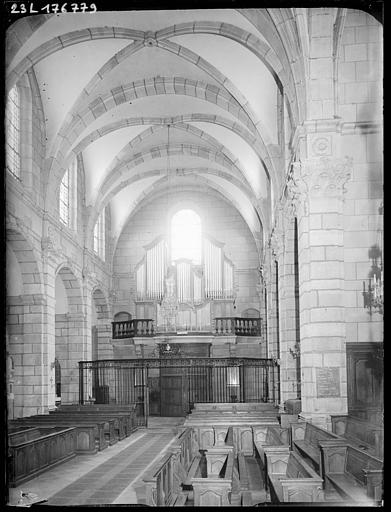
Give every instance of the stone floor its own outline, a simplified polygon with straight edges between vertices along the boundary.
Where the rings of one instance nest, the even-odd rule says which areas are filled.
[[[35,494],[42,499],[47,499],[46,505],[66,506],[71,505],[124,504],[132,504],[143,503],[145,495],[142,477],[173,441],[177,432],[177,427],[183,423],[184,418],[169,418],[149,418],[148,428],[140,429],[127,438],[94,455],[77,456],[70,460],[15,488],[9,489],[8,505],[17,505],[22,492]]]

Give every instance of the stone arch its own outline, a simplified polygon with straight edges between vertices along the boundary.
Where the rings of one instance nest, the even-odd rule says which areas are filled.
[[[56,270],[56,278],[58,275],[61,279],[65,288],[68,300],[68,313],[72,314],[75,313],[83,314],[83,299],[81,287],[80,283],[75,274],[68,264],[63,264]]]
[[[191,115],[176,116],[172,118],[150,118],[146,117],[138,118],[126,118],[106,125],[103,134],[101,130],[95,130],[82,139],[68,154],[64,160],[64,168],[68,166],[72,158],[83,151],[89,145],[105,135],[129,126],[148,125],[165,125],[169,124],[177,126],[187,126],[192,122],[199,122],[199,121],[216,124],[232,131],[240,137],[253,148],[257,155],[264,164],[265,171],[268,175],[268,167],[273,170],[273,164],[267,154],[263,141],[261,141],[252,133],[241,125],[230,120],[222,116],[192,113]]]
[[[142,80],[122,85],[120,93],[113,90],[100,96],[88,105],[73,115],[69,114],[69,121],[64,133],[59,132],[57,136],[61,143],[54,153],[54,157],[49,162],[50,168],[46,169],[50,174],[49,187],[49,195],[56,192],[65,170],[62,160],[55,155],[66,155],[79,135],[83,132],[88,125],[92,115],[95,119],[114,108],[129,101],[133,102],[140,98],[151,96],[170,94],[195,97],[217,105],[237,118],[252,134],[257,134],[256,128],[237,100],[229,93],[211,84],[198,80],[186,79],[182,77],[160,77]],[[266,145],[264,145],[265,153],[267,153]]]
[[[259,318],[260,316],[260,312],[258,309],[254,308],[248,308],[243,311],[242,312],[241,316],[244,318]]]
[[[55,295],[56,304],[55,325],[55,357],[58,361],[61,367],[61,397],[56,398],[63,403],[77,403],[79,394],[78,371],[78,365],[79,361],[84,360],[86,352],[85,339],[85,327],[84,304],[82,290],[78,279],[68,263],[62,263],[57,269],[55,273],[56,278]],[[58,303],[63,297],[64,294],[67,302],[63,307],[59,308]]]
[[[218,185],[198,176],[197,178],[198,184],[191,183],[187,184],[181,184],[171,188],[170,190],[175,193],[176,190],[183,192],[204,191],[215,196],[222,200],[237,210],[242,217],[247,226],[247,224],[241,212],[240,203],[233,197],[225,193]],[[162,195],[166,193],[166,189],[161,187],[161,184],[167,181],[167,178],[162,178],[147,189],[146,192],[140,200],[135,203],[134,208],[124,222],[123,227],[127,224],[139,210]],[[263,247],[264,243],[263,236],[264,231],[263,226],[262,219],[260,219],[260,229],[257,233],[249,227],[249,229],[252,234],[260,260],[263,253]],[[114,257],[119,239],[121,234],[114,240],[112,258]],[[113,259],[110,264],[113,265]]]
[[[248,186],[252,189],[251,184],[246,176],[245,170],[242,165],[229,149],[220,143],[213,137],[196,127],[188,124],[180,123],[172,124],[172,130],[190,132],[201,141],[213,147],[212,151],[214,150],[223,155],[237,168],[238,172]],[[130,152],[137,151],[137,146],[161,131],[165,130],[166,126],[165,124],[157,126],[153,126],[145,130],[123,147],[113,160],[106,170],[106,177],[103,182],[101,188],[103,189],[107,180],[110,180],[110,173],[118,170],[129,161],[129,156]],[[143,155],[149,151],[145,151],[141,153],[137,153],[137,155]],[[170,149],[176,146],[170,145]],[[166,146],[166,151],[168,151],[168,146]]]
[[[115,312],[113,319],[114,322],[119,321],[128,321],[132,319],[132,314],[126,311],[121,311],[116,313]]]
[[[224,166],[232,172],[241,175],[235,163],[230,160],[226,155],[222,155],[218,152],[205,147],[200,147],[187,144],[182,144],[171,148],[170,155],[177,154],[191,155],[206,159]],[[116,169],[117,178],[122,178],[121,170],[125,165],[128,169],[136,167],[139,164],[145,161],[149,161],[158,157],[166,157],[168,150],[167,145],[162,145],[145,152],[134,155],[131,161]],[[89,233],[87,241],[87,245],[91,245],[91,231],[101,210],[110,200],[115,194],[119,186],[118,186],[104,197],[101,191],[96,200],[94,208],[88,221],[87,233]],[[260,222],[264,224],[263,213],[258,211],[260,204],[244,185],[242,182],[238,187],[242,189],[244,193],[249,196],[250,201],[256,210],[258,216],[260,216]],[[102,184],[101,189],[105,186],[107,190],[112,186],[116,176],[112,174],[109,181],[107,178],[104,184]],[[229,181],[236,181],[233,176]],[[125,184],[121,183],[121,189]],[[163,177],[159,182],[165,179]]]
[[[248,198],[258,217],[260,228],[259,230],[262,234],[261,238],[251,229],[258,248],[260,250],[263,238],[263,227],[265,221],[262,212],[258,212],[259,204],[249,193],[238,180],[230,176],[230,182],[234,183]],[[122,226],[126,224],[138,208],[147,199],[149,195],[154,193],[163,185],[168,182],[167,175],[158,180],[147,189],[144,192],[141,197],[134,202],[134,209],[123,223]],[[197,175],[192,178],[203,184],[209,184],[212,190],[217,190],[226,200],[230,200],[236,209],[241,213],[241,206],[239,202],[223,190],[217,184],[212,182],[203,176]],[[99,204],[99,208],[94,209],[88,221],[88,225],[95,225],[91,223],[96,222],[98,213],[114,196],[117,190],[117,189],[109,193],[103,201]],[[86,240],[87,245],[92,243],[91,235]],[[218,174],[217,172],[209,169],[206,171],[211,174]],[[132,180],[126,181],[126,185],[132,182]],[[119,239],[117,238],[114,245],[114,252],[116,243]],[[159,171],[155,171],[156,175],[160,175]],[[87,233],[91,233],[91,229],[87,229]],[[224,173],[219,173],[219,175],[224,177]],[[186,177],[185,173],[182,177]]]
[[[109,318],[110,314],[108,304],[106,298],[104,294],[100,288],[96,287],[92,293],[93,304],[94,304],[96,310],[97,320],[104,320]]]
[[[13,268],[8,277],[14,279],[19,276],[19,287],[11,286],[7,288],[7,337],[6,341],[8,355],[12,358],[14,365],[13,374],[14,378],[12,398],[8,401],[9,413],[13,417],[27,416],[41,411],[44,373],[44,344],[43,340],[44,322],[44,311],[46,299],[43,293],[43,279],[40,266],[34,250],[19,226],[12,227],[8,226],[6,230],[7,246],[11,252],[13,260],[9,263],[18,264],[18,269]],[[10,295],[10,291],[18,295]]]
[[[19,50],[40,26],[50,19],[51,15],[47,14],[39,14],[32,16],[28,16],[21,18],[16,21],[7,29],[6,40],[6,49],[7,65],[9,65]]]
[[[14,253],[20,266],[23,283],[23,288],[24,294],[42,294],[43,290],[43,278],[41,268],[41,266],[34,250],[24,233],[21,231],[12,227],[6,227],[6,235],[7,243]]]

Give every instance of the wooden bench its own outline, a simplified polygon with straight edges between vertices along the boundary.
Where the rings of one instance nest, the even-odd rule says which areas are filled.
[[[212,412],[222,411],[233,412],[238,412],[245,411],[243,412],[262,411],[275,411],[276,407],[272,404],[260,402],[240,402],[236,403],[227,402],[223,403],[195,403],[194,405],[193,412],[197,411]]]
[[[76,419],[81,418],[86,419],[84,418],[107,420],[114,420],[114,427],[118,440],[122,440],[130,435],[133,430],[131,424],[131,419],[127,413],[116,412],[94,411],[72,411],[68,412],[64,410],[59,410],[57,411],[51,411],[50,413],[54,418],[63,417],[71,417]]]
[[[283,453],[289,453],[289,438],[288,434],[289,430],[278,427],[265,426],[267,427],[253,427],[254,443],[256,453],[259,457],[260,461],[260,465],[263,472],[265,482],[265,486],[267,489],[267,461],[266,454],[268,450],[275,451],[280,451]]]
[[[48,415],[38,415],[34,417],[46,418],[48,416],[52,418],[52,421],[58,422],[60,424],[65,422],[69,424],[78,423],[81,421],[95,422],[96,421],[100,422],[104,422],[104,435],[109,445],[112,445],[119,441],[119,434],[118,419],[113,418],[112,416],[107,416],[104,412],[103,414],[97,413],[98,414],[93,413],[89,415],[86,415],[82,413],[70,413],[72,412],[66,414],[62,413],[56,414],[55,412]]]
[[[188,490],[190,486],[191,487],[192,483],[191,482],[192,478],[196,475],[197,470],[198,470],[201,459],[201,455],[196,455],[193,460],[190,466],[188,473],[184,482],[183,481],[184,489],[187,488]]]
[[[45,429],[39,429],[35,427],[31,428],[25,428],[19,429],[15,432],[8,432],[8,445],[12,446],[32,440],[36,439],[47,433],[51,433],[52,427]]]
[[[60,426],[71,427],[78,427],[78,446],[81,453],[94,453],[99,450],[100,451],[106,448],[108,444],[104,434],[105,425],[104,421],[83,420],[75,421],[54,420],[50,415],[46,415],[44,419],[41,417],[35,416],[15,419],[9,421],[10,427],[23,425],[26,427],[56,427]],[[90,436],[92,431],[93,437],[93,447],[91,444]]]
[[[90,424],[103,422],[104,428],[104,436],[107,440],[108,444],[112,445],[118,442],[118,428],[115,427],[116,420],[114,418],[98,415],[92,415],[86,416],[79,414],[68,413],[70,414],[44,414],[31,416],[27,419],[31,419],[44,422],[55,423],[59,425],[67,424],[70,426],[86,423]],[[27,418],[19,418],[17,421],[22,420],[23,422]]]
[[[239,476],[239,487],[240,491],[244,491],[249,490],[249,475],[246,461],[245,456],[243,453],[239,453],[237,457],[238,462]]]
[[[60,463],[70,459],[76,455],[76,435],[75,428],[54,428],[47,432],[41,432],[37,428],[31,433],[35,438],[21,442],[15,442],[9,445],[8,450],[8,475],[10,487],[14,487],[36,476]],[[35,437],[37,433],[39,437]]]
[[[296,453],[291,451],[289,452],[273,451],[271,450],[266,453],[267,463],[267,476],[271,499],[272,503],[299,502],[324,502],[323,483],[323,479]]]
[[[352,417],[348,415],[331,415],[332,429],[334,433],[345,438],[358,448],[367,451],[374,456],[383,459],[384,429],[382,426],[371,424],[367,421]]]
[[[333,433],[307,422],[300,422],[296,423],[291,423],[291,448],[306,458],[307,462],[322,476],[322,467],[320,457],[320,452],[319,441],[340,439],[337,435]]]
[[[194,507],[205,506],[230,506],[232,494],[234,459],[233,451],[229,451],[226,455],[226,460],[222,467],[223,474],[218,475],[215,473],[211,476],[208,474],[207,478],[198,477],[194,477],[190,480],[193,487],[194,503]]]
[[[364,503],[382,500],[383,488],[383,462],[367,453],[348,444],[342,445],[338,442],[328,441],[320,441],[320,447],[322,456],[324,471],[325,485],[326,491],[332,487],[344,498],[356,502],[360,502]]]

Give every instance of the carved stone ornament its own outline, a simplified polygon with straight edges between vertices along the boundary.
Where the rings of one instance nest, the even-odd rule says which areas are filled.
[[[353,159],[347,156],[343,158],[336,158],[322,157],[300,162],[296,162],[292,164],[292,170],[288,178],[287,185],[288,193],[292,199],[292,203],[295,208],[297,213],[301,204],[304,209],[304,213],[308,214],[308,200],[312,197],[335,197],[342,196],[346,192],[345,185],[351,176],[353,163]]]
[[[49,225],[47,229],[47,235],[41,239],[41,248],[43,252],[43,258],[52,257],[58,257],[60,258],[64,256],[62,249],[59,242],[58,236],[54,229]]]
[[[331,155],[332,149],[332,140],[330,135],[318,135],[311,138],[311,144],[312,154],[315,156],[327,156]]]
[[[270,238],[269,245],[271,249],[274,256],[278,258],[283,254],[284,248],[284,233],[281,229],[275,228],[274,229]]]
[[[353,158],[346,157],[342,159],[335,159],[323,157],[318,160],[308,161],[305,164],[309,190],[311,195],[317,196],[321,195],[329,197],[334,197],[346,192],[345,185],[351,176]]]
[[[157,46],[157,42],[156,38],[155,33],[149,31],[145,34],[144,45],[148,47],[152,47]]]
[[[307,185],[303,178],[302,173],[302,164],[299,162],[294,162],[292,165],[291,171],[288,177],[287,184],[287,188],[288,196],[292,205],[293,209],[295,215],[297,215],[303,210],[304,215],[308,215],[308,190]]]

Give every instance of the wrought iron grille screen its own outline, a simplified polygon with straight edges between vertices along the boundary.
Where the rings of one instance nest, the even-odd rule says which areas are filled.
[[[92,400],[96,403],[110,403],[123,404],[143,402],[147,411],[159,415],[163,391],[161,387],[165,376],[181,377],[181,391],[182,413],[187,414],[197,402],[223,403],[228,402],[266,402],[277,403],[279,399],[279,368],[275,360],[269,359],[235,358],[208,358],[204,357],[190,358],[172,357],[168,358],[163,357],[154,359],[140,359],[85,361],[79,363],[80,403],[82,404]]]

